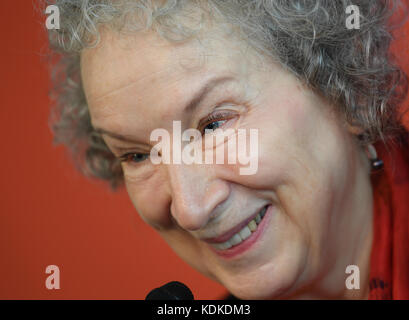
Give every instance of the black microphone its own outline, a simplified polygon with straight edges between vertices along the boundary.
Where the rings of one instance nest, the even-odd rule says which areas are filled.
[[[187,286],[180,282],[176,281],[172,281],[158,288],[153,289],[146,297],[145,300],[194,300],[194,297],[191,291]]]

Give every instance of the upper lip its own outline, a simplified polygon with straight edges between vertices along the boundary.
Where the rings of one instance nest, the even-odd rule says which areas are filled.
[[[222,243],[227,241],[228,240],[235,234],[244,228],[250,221],[254,219],[257,215],[266,205],[264,205],[261,207],[251,216],[234,227],[230,229],[226,232],[216,237],[208,238],[202,238],[201,240],[208,243]]]

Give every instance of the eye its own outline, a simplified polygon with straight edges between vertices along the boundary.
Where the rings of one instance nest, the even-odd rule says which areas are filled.
[[[222,127],[227,121],[236,116],[237,115],[230,113],[232,112],[219,112],[210,115],[203,121],[201,122],[205,124],[201,126],[201,130],[202,134],[206,133],[205,129],[206,130],[212,130],[212,131]]]
[[[142,162],[149,158],[150,154],[136,153],[127,153],[119,157],[120,161],[122,162],[129,163],[129,162],[138,163]]]
[[[228,120],[217,120],[219,121],[214,121],[208,124],[204,127],[204,130],[215,130],[221,127],[223,123],[224,123]]]

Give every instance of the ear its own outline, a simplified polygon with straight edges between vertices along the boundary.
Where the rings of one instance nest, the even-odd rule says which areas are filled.
[[[345,126],[346,130],[355,138],[356,138],[359,144],[363,146],[366,145],[365,132],[365,131],[362,127],[357,125],[353,125],[346,123]]]
[[[353,120],[348,121],[346,116],[344,113],[340,112],[339,111],[336,115],[339,117],[341,124],[344,128],[347,131],[354,136],[358,137],[364,134],[365,132],[364,128],[355,122],[355,125]],[[332,110],[337,110],[338,112],[338,109],[334,109]]]
[[[346,127],[348,131],[349,132],[354,135],[357,136],[358,136],[364,133],[364,129],[361,127],[356,125],[352,125],[348,123],[346,123]]]

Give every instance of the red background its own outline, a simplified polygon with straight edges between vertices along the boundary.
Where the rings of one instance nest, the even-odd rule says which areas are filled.
[[[226,292],[221,286],[205,278],[182,262],[167,246],[163,240],[138,217],[125,191],[112,194],[104,184],[86,179],[75,171],[62,145],[54,148],[51,133],[47,124],[49,112],[48,90],[49,86],[48,71],[44,57],[47,45],[44,29],[44,19],[34,12],[31,0],[4,1],[0,2],[1,76],[1,118],[0,136],[1,140],[0,225],[0,299],[143,299],[148,291],[171,280],[178,280],[187,284],[199,299],[218,299]],[[409,62],[407,40],[409,33],[409,23],[406,23],[394,47],[406,71],[409,72]],[[54,264],[59,266],[61,274],[61,290],[48,290],[45,286],[45,267]]]

